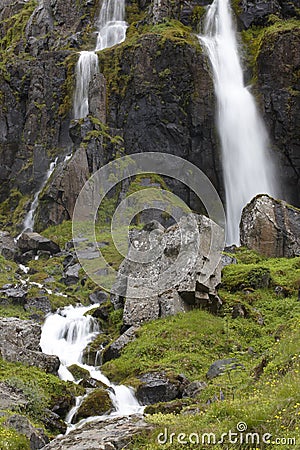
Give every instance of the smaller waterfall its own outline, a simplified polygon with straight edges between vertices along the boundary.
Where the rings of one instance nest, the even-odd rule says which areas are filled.
[[[46,174],[43,182],[39,190],[35,193],[33,201],[31,204],[30,209],[26,215],[23,223],[23,227],[21,233],[17,236],[16,241],[19,239],[23,232],[28,231],[33,231],[34,225],[34,217],[36,210],[38,206],[38,202],[39,196],[56,167],[58,157],[50,165],[50,166]]]
[[[249,90],[244,84],[243,75],[239,54],[239,49],[234,24],[232,18],[229,0],[214,0],[207,13],[205,23],[205,34],[198,37],[206,50],[213,70],[215,91],[218,104],[218,112],[217,123],[221,143],[223,171],[226,197],[227,232],[227,244],[239,244],[239,225],[242,209],[255,195],[262,193],[274,194],[274,180],[272,162],[268,155],[268,137],[264,126],[256,107],[254,99]]]
[[[68,366],[75,364],[89,371],[91,377],[104,383],[109,388],[109,394],[113,403],[115,410],[110,416],[118,416],[141,413],[143,409],[135,398],[133,389],[122,385],[118,386],[111,383],[101,372],[98,367],[91,366],[83,363],[82,360],[83,351],[86,347],[96,336],[99,332],[97,321],[93,317],[86,313],[98,305],[92,305],[87,307],[81,306],[74,307],[70,305],[59,312],[48,315],[42,328],[42,332],[40,344],[43,353],[58,356],[61,362],[58,373],[61,379],[68,381],[74,381],[74,378],[68,369]],[[71,424],[72,419],[76,413],[84,397],[77,397],[76,403],[67,416],[66,420],[69,425],[69,430],[73,427]]]
[[[98,63],[98,58],[95,52],[114,46],[124,41],[126,36],[127,23],[124,21],[125,13],[125,0],[104,0],[102,5],[97,23],[98,34],[96,46],[94,51],[82,51],[78,60],[75,71],[76,75],[76,84],[74,98],[74,118],[78,119],[86,117],[89,112],[88,94],[89,84],[95,74],[99,72]]]

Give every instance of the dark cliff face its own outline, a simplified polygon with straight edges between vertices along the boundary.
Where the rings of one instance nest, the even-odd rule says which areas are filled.
[[[0,15],[0,50],[3,61],[0,65],[0,220],[3,227],[20,220],[33,194],[40,186],[51,161],[59,155],[58,167],[41,196],[38,224],[39,229],[71,217],[76,197],[87,176],[120,152],[130,153],[150,151],[162,151],[186,158],[202,168],[223,197],[221,166],[214,118],[215,102],[212,82],[208,63],[194,34],[209,0],[180,1],[162,0],[159,10],[155,1],[147,0],[127,1],[127,18],[130,24],[125,43],[99,53],[99,63],[105,79],[95,80],[91,90],[91,117],[69,127],[72,119],[72,101],[74,86],[74,70],[79,50],[93,49],[95,41],[95,23],[101,3],[95,0],[46,0],[38,5],[34,0],[27,2],[5,0]],[[280,174],[285,199],[299,206],[299,177],[300,165],[298,145],[299,137],[299,29],[297,2],[278,0],[270,2],[241,0],[233,3],[241,29],[246,29],[249,52],[252,56],[251,69],[256,81],[255,86],[270,134],[282,168]],[[188,201],[189,193],[175,183],[172,187]],[[63,163],[64,156],[71,153],[75,154],[72,160]],[[93,92],[101,92],[99,99]]]

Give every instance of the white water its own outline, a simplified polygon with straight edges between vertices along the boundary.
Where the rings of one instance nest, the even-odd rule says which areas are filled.
[[[25,231],[33,231],[34,225],[34,217],[36,210],[38,206],[38,202],[39,196],[44,187],[51,176],[56,166],[58,157],[50,165],[50,166],[46,174],[43,182],[39,190],[35,193],[33,201],[28,212],[25,217],[22,230],[15,240],[17,241],[23,233]]]
[[[58,373],[61,379],[68,381],[75,381],[67,367],[73,364],[75,364],[89,371],[91,377],[102,382],[109,388],[109,392],[115,411],[109,416],[118,416],[141,413],[143,409],[139,404],[134,395],[133,389],[122,385],[118,386],[111,383],[101,372],[99,367],[83,364],[82,359],[83,351],[90,342],[96,337],[99,332],[97,322],[91,315],[85,315],[89,310],[94,309],[96,305],[92,305],[87,307],[80,306],[74,307],[69,305],[59,312],[48,315],[42,328],[42,332],[40,344],[43,353],[58,356],[61,362]],[[66,421],[69,425],[70,430],[73,426],[71,424],[72,419],[76,413],[84,397],[78,397],[76,403],[67,416]],[[110,417],[106,415],[102,418]],[[85,421],[92,420],[91,418]]]
[[[127,25],[124,20],[125,16],[125,0],[104,0],[102,5],[97,23],[97,28],[98,30],[96,46],[94,51],[82,51],[76,66],[76,83],[74,99],[74,118],[79,119],[87,116],[89,112],[88,94],[89,84],[95,74],[99,71],[98,64],[98,58],[95,52],[117,45],[125,40]]]
[[[198,36],[200,41],[206,50],[213,70],[215,91],[218,105],[218,115],[217,122],[222,150],[223,169],[226,198],[227,232],[227,244],[239,244],[239,225],[242,209],[255,195],[262,193],[275,194],[274,178],[272,164],[268,155],[268,136],[256,107],[254,99],[249,90],[244,84],[243,75],[235,29],[229,0],[214,0],[206,15],[204,35]]]

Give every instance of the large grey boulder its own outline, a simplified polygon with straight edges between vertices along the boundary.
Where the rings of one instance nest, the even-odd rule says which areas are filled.
[[[38,252],[39,251],[45,251],[49,252],[53,255],[61,251],[58,245],[50,239],[46,238],[35,232],[23,232],[18,241],[18,246],[23,253],[30,251]]]
[[[14,260],[15,256],[17,252],[18,251],[17,246],[14,240],[9,234],[8,232],[4,231],[0,231],[0,255],[2,255],[5,259]]]
[[[175,379],[170,379],[165,372],[153,372],[147,373],[139,377],[141,384],[137,388],[136,392],[136,396],[139,402],[143,405],[154,404],[160,402],[167,402],[173,400],[177,398],[181,398],[184,389],[189,383],[188,379],[179,376]]]
[[[153,425],[146,423],[141,416],[135,415],[137,416],[130,415],[132,416],[118,417],[104,421],[100,419],[87,423],[81,427],[73,430],[68,434],[62,437],[58,437],[44,447],[44,450],[116,450],[120,450],[126,448],[131,440],[136,436],[141,433],[149,431],[153,429]]]
[[[241,245],[257,251],[262,254],[268,257],[291,257],[300,256],[300,211],[299,209],[289,205],[282,201],[273,199],[267,195],[259,195],[252,200],[243,210],[240,226],[240,233]]]
[[[11,362],[19,362],[25,364],[25,365],[36,366],[49,373],[57,374],[60,362],[56,356],[42,354],[39,344],[40,343],[41,329],[40,325],[30,320],[23,320],[11,317],[12,318],[0,318],[0,357],[5,360]]]
[[[217,311],[221,303],[216,291],[221,279],[221,266],[220,262],[224,241],[224,234],[222,229],[207,217],[191,214],[180,218],[177,224],[163,230],[159,227],[152,229],[148,224],[143,230],[134,232],[131,237],[131,244],[127,257],[120,266],[117,281],[112,290],[113,294],[118,294],[120,298],[125,297],[125,301],[123,321],[125,326],[138,325],[144,322],[186,311],[196,307],[208,308],[212,313]]]
[[[42,428],[35,428],[26,417],[22,416],[18,414],[14,414],[7,419],[5,423],[7,427],[13,428],[19,433],[25,435],[29,439],[30,443],[30,450],[37,450],[43,448],[49,441],[49,439]]]

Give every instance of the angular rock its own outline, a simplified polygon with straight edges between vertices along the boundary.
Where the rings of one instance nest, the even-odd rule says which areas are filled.
[[[102,360],[103,364],[108,361],[115,359],[121,356],[121,353],[124,348],[129,344],[127,343],[134,341],[136,338],[136,333],[138,329],[138,327],[131,326],[128,330],[127,330],[118,338],[103,351]]]
[[[205,382],[199,381],[194,381],[190,383],[184,388],[182,395],[183,398],[187,397],[192,398],[196,397],[199,394],[205,389],[206,389],[207,385]]]
[[[17,304],[24,305],[26,301],[27,294],[27,290],[20,286],[14,287],[10,287],[10,286],[6,288],[4,287],[0,290],[0,294],[6,296],[8,300],[12,301],[12,303]]]
[[[211,365],[206,375],[207,379],[212,379],[223,374],[224,372],[239,369],[244,369],[244,366],[236,361],[236,359],[232,358],[228,358],[230,359],[225,359],[216,361]]]
[[[28,403],[28,401],[20,390],[15,389],[4,382],[0,382],[0,401],[1,409],[7,410],[11,409],[12,410],[20,410],[25,409]]]
[[[154,373],[147,373],[139,377],[141,383],[138,387],[136,391],[136,397],[142,405],[154,404],[160,402],[167,402],[181,397],[182,392],[182,388],[181,383],[179,379],[173,380],[171,381],[164,372],[156,372]]]
[[[68,267],[64,274],[63,280],[64,282],[67,286],[78,283],[79,279],[79,272],[81,268],[81,266],[78,262],[77,264]]]
[[[78,429],[72,430],[69,434],[59,438],[57,438],[44,447],[44,450],[118,450],[125,449],[133,438],[139,434],[149,431],[153,429],[153,425],[146,423],[141,416],[135,415],[123,417],[109,419],[105,421],[97,420],[86,424]]]
[[[18,241],[18,246],[20,250],[24,253],[33,250],[34,252],[43,251],[47,251],[51,254],[55,254],[60,252],[60,249],[58,245],[49,239],[44,237],[39,234],[35,232],[23,232]]]
[[[243,210],[240,226],[240,232],[241,244],[262,254],[268,257],[291,257],[300,256],[300,210],[287,204],[282,201],[274,199],[266,195],[259,195],[252,200]]]
[[[90,303],[94,304],[97,303],[101,304],[107,302],[107,301],[109,298],[109,296],[107,292],[103,291],[98,289],[91,294],[89,296]]]
[[[49,439],[44,432],[43,428],[37,428],[33,427],[27,418],[18,414],[14,414],[5,421],[5,425],[9,427],[13,428],[19,433],[25,435],[29,439],[30,445],[30,450],[37,450],[43,448],[48,442],[49,444]]]
[[[49,373],[57,374],[60,362],[56,356],[46,355],[41,352],[39,345],[41,333],[41,326],[34,322],[27,320],[22,320],[15,318],[0,318],[0,357],[9,362],[19,362],[30,366],[34,365]]]
[[[5,259],[14,260],[17,252],[18,252],[18,249],[16,244],[14,240],[9,234],[10,233],[6,232],[0,231],[0,255],[2,255]]]
[[[181,218],[177,225],[173,225],[166,230],[153,230],[147,231],[147,226],[143,230],[134,232],[131,237],[131,246],[127,257],[120,266],[117,281],[111,292],[121,298],[126,298],[123,318],[124,326],[138,325],[144,322],[186,311],[195,307],[203,307],[213,312],[217,311],[221,303],[216,290],[220,283],[221,271],[221,252],[223,248],[224,231],[207,217],[192,214]],[[215,248],[211,248],[211,238],[213,234],[215,238]],[[149,257],[149,262],[142,259]]]

